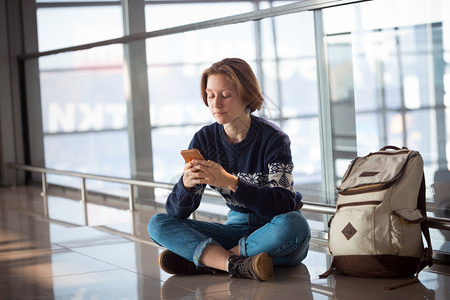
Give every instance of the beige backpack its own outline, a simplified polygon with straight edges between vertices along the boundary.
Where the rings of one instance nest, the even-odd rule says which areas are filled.
[[[432,266],[432,250],[426,214],[425,197],[425,183],[423,169],[423,161],[420,152],[391,146],[386,146],[379,151],[354,159],[349,166],[340,184],[337,188],[339,196],[337,202],[336,212],[329,223],[329,250],[333,257],[332,266],[320,277],[327,277],[334,269],[345,275],[364,277],[404,277],[416,275],[415,282],[419,272],[427,265]],[[422,240],[422,232],[429,247],[425,249]]]

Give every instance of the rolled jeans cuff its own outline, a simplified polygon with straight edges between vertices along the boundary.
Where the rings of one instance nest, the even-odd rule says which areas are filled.
[[[247,239],[246,237],[242,237],[239,241],[238,243],[239,247],[239,255],[242,256],[246,257],[248,256],[246,252],[246,239]]]
[[[207,246],[212,245],[217,245],[218,243],[214,240],[212,238],[208,238],[208,239],[203,240],[197,247],[194,252],[193,256],[193,260],[194,264],[198,267],[205,267],[199,260],[203,252]]]

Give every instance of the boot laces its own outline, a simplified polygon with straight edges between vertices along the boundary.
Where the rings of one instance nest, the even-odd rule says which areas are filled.
[[[233,264],[232,265],[232,269],[236,272],[233,272],[233,275],[237,277],[246,278],[254,278],[254,276],[251,262],[253,258],[252,257],[244,258],[242,257],[238,257],[229,263]]]

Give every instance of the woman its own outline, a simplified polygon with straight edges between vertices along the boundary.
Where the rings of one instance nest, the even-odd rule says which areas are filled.
[[[152,240],[168,249],[159,256],[160,267],[165,271],[172,274],[185,274],[214,273],[220,271],[228,272],[231,277],[250,278],[264,281],[273,276],[273,266],[286,266],[300,264],[307,254],[310,237],[310,229],[299,209],[301,205],[301,195],[294,191],[292,176],[293,165],[291,155],[289,138],[281,129],[262,118],[255,116],[251,113],[262,108],[263,100],[256,77],[251,68],[245,61],[237,58],[227,58],[214,64],[203,72],[201,79],[201,92],[204,103],[210,110],[216,122],[199,130],[194,136],[188,148],[198,148],[206,160],[194,160],[185,164],[183,176],[174,187],[166,202],[167,214],[158,214],[152,217],[148,225],[148,231]],[[224,224],[187,219],[199,206],[203,192],[207,184],[220,193],[230,209],[227,220]]]

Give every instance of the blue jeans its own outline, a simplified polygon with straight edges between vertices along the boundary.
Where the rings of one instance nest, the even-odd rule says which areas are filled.
[[[190,219],[181,219],[162,213],[154,215],[148,223],[148,231],[151,239],[159,245],[164,247],[199,266],[203,266],[199,261],[203,251],[208,245],[217,244],[228,250],[239,244],[240,256],[253,256],[260,253],[265,252],[272,256],[275,266],[288,266],[300,264],[307,254],[309,246],[310,234],[310,228],[302,213],[298,210],[275,216],[271,219],[262,217],[252,213],[251,214],[229,211],[227,220],[224,224],[213,222],[208,222]]]

